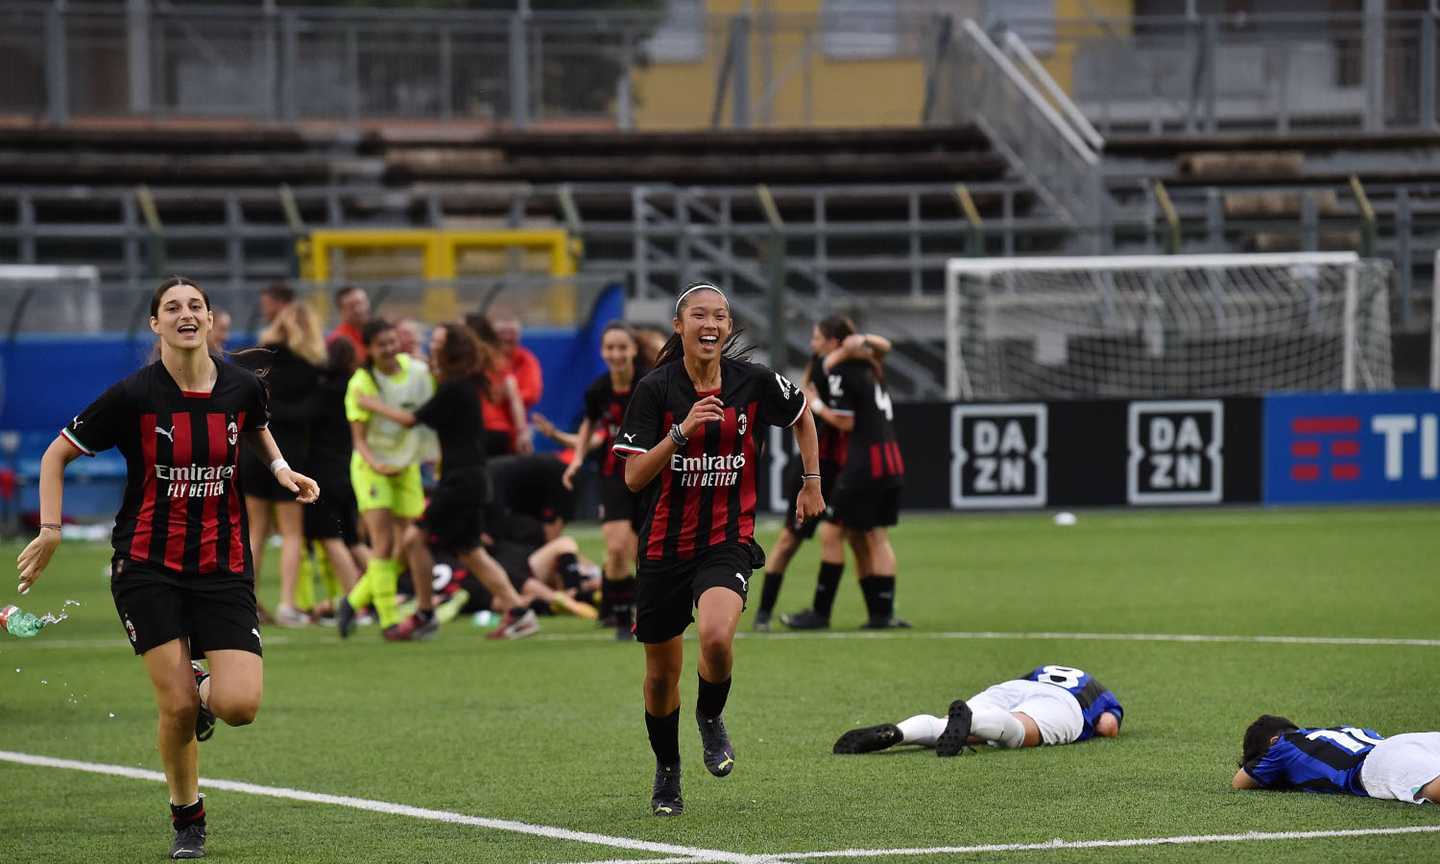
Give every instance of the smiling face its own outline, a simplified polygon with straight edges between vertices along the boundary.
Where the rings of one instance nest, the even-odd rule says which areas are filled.
[[[207,300],[196,286],[181,282],[166,289],[159,299],[158,307],[150,322],[152,331],[158,335],[166,348],[181,350],[193,350],[207,348],[209,334],[213,323]]]
[[[674,321],[674,329],[681,337],[684,355],[704,361],[713,361],[720,357],[725,343],[734,328],[727,301],[717,290],[702,288],[691,292],[683,298],[678,316]]]
[[[367,343],[366,349],[375,366],[387,374],[391,374],[399,365],[395,358],[400,349],[399,335],[394,327],[388,327],[377,334]]]
[[[605,332],[602,339],[601,350],[602,358],[611,372],[618,373],[627,373],[632,370],[637,351],[636,341],[626,330],[615,328]]]

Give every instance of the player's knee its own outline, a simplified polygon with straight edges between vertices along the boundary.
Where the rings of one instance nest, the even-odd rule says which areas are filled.
[[[678,689],[678,673],[673,674],[668,670],[647,670],[644,682],[644,686],[648,702],[658,703],[667,701]]]
[[[230,726],[244,726],[254,722],[258,713],[260,705],[260,699],[257,695],[230,698],[215,702],[211,705],[211,709],[218,719]]]
[[[197,692],[192,688],[173,688],[157,693],[156,700],[161,723],[179,726],[193,725],[199,706],[199,697]]]
[[[731,642],[728,633],[722,631],[718,629],[710,632],[702,630],[700,637],[700,648],[701,654],[706,663],[713,669],[728,669],[730,665],[733,651]]]

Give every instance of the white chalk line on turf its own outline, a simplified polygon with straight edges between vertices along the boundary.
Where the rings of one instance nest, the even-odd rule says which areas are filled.
[[[311,792],[283,787],[271,787],[235,781],[201,778],[201,790],[220,790],[264,797],[323,804],[444,823],[477,827],[520,834],[635,851],[683,857],[684,861],[727,862],[731,864],[759,864],[757,856],[664,843],[645,841],[502,819],[489,818],[354,797]],[[64,759],[0,750],[0,761],[38,767],[61,769],[163,783],[164,775],[158,772],[125,766]],[[777,858],[767,857],[765,862],[775,862]]]
[[[1384,828],[1324,830],[1285,832],[1251,832],[1226,834],[1069,841],[1057,839],[1046,842],[917,848],[848,849],[808,852],[790,852],[756,856],[754,860],[759,864],[780,864],[785,861],[856,858],[915,857],[1035,851],[1072,850],[1273,841],[1296,841],[1432,833],[1440,833],[1440,825]],[[610,859],[603,861],[589,861],[582,864],[660,864],[656,859]],[[685,859],[663,859],[673,864],[682,864],[687,861],[693,864],[711,860],[701,857]]]
[[[1148,642],[1319,645],[1387,647],[1440,647],[1440,639],[1352,637],[1188,634],[1101,633],[1034,631],[1030,632],[890,630],[886,631],[819,631],[758,634],[741,632],[736,636],[761,641],[837,640],[1022,640],[1115,641]],[[542,634],[531,637],[529,641],[613,641],[613,635],[608,633]]]

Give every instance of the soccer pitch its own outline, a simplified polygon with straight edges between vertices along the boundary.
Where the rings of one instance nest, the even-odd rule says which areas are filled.
[[[574,619],[547,618],[535,639],[493,644],[465,619],[449,625],[435,643],[383,644],[373,627],[342,643],[332,629],[266,630],[265,701],[255,726],[218,729],[200,749],[213,858],[234,862],[364,862],[865,861],[923,864],[947,860],[1036,862],[1413,860],[1434,855],[1440,835],[1440,810],[1356,798],[1231,791],[1243,727],[1261,712],[1282,713],[1305,725],[1358,724],[1386,733],[1439,729],[1440,510],[1084,512],[1074,527],[1055,527],[1048,515],[908,516],[893,535],[900,562],[898,610],[916,629],[866,634],[853,569],[847,570],[830,632],[750,634],[746,612],[726,719],[737,749],[737,770],[723,781],[704,773],[693,719],[695,645],[688,646],[681,723],[686,812],[678,819],[655,819],[647,809],[653,762],[641,718],[641,649]],[[125,639],[102,574],[108,547],[68,541],[24,606],[39,613],[79,599],[70,620],[27,641],[0,638],[0,829],[7,861],[162,861],[170,838],[149,686]],[[1117,693],[1127,712],[1119,739],[945,759],[911,747],[863,756],[831,756],[835,737],[850,727],[945,711],[949,702],[1047,662],[1080,666]],[[816,546],[808,543],[791,569],[778,609],[807,607],[814,584]],[[18,764],[16,753],[92,764]],[[580,528],[587,554],[600,553],[598,533]],[[261,593],[272,609],[278,577],[267,573]]]

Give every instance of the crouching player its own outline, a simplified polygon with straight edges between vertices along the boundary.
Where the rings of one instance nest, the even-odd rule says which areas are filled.
[[[1036,668],[1022,678],[996,684],[969,699],[952,701],[946,718],[921,714],[896,723],[865,727],[848,731],[833,745],[835,754],[853,754],[873,752],[903,743],[935,748],[938,757],[958,756],[969,744],[985,743],[991,746],[1013,748],[1076,743],[1095,737],[1118,737],[1124,711],[1115,695],[1089,673],[1069,666],[1047,665]]]
[[[1404,733],[1387,738],[1371,729],[1349,726],[1325,728],[1300,728],[1283,716],[1261,715],[1246,730],[1242,745],[1242,764],[1231,782],[1234,789],[1298,790],[1318,793],[1345,794],[1415,803],[1440,803],[1440,732]]]

